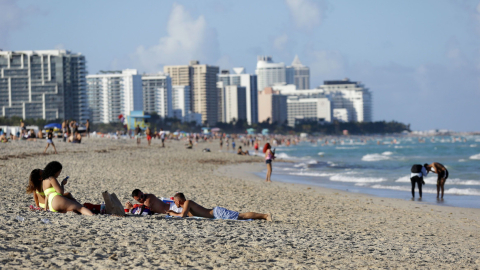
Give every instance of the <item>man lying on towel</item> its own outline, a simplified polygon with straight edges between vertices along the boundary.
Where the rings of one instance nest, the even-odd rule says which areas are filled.
[[[169,215],[181,217],[192,216],[202,217],[206,218],[227,219],[239,220],[256,219],[261,219],[269,221],[272,221],[272,214],[264,214],[252,212],[242,213],[237,212],[233,211],[220,207],[216,207],[212,209],[207,209],[198,204],[191,200],[186,200],[186,199],[183,193],[177,193],[174,197],[175,206],[183,208],[180,214],[170,210],[166,211]]]
[[[135,200],[149,208],[151,213],[167,214],[167,211],[173,211],[171,212],[181,213],[182,209],[177,207],[174,203],[170,204],[166,203],[159,199],[153,194],[145,194],[138,189],[136,189],[132,192],[132,196]],[[135,207],[128,201],[125,206],[125,208],[130,210]]]

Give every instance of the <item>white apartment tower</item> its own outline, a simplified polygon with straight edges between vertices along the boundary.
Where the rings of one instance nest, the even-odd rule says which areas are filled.
[[[191,109],[190,94],[190,86],[186,85],[177,85],[172,87],[173,97],[172,103],[173,105],[173,116],[176,118],[181,120],[182,122],[185,121],[185,117],[191,112],[190,107]]]
[[[217,81],[217,75],[219,72],[218,66],[202,65],[197,60],[192,60],[189,65],[177,66],[164,66],[164,72],[169,74],[172,79],[172,85],[186,85],[190,86],[190,93],[191,109],[193,113],[198,113],[202,115],[202,122],[212,126],[216,124],[218,120],[218,90],[216,85]]]
[[[146,74],[142,75],[143,103],[145,112],[151,113],[155,112],[163,118],[169,117],[173,117],[172,90],[171,78],[167,75],[160,73],[158,74]]]
[[[125,115],[129,115],[131,111],[138,110],[143,110],[143,99],[142,76],[138,74],[137,70],[133,69],[128,69],[121,71],[101,71],[100,74],[90,75],[87,76],[88,107],[90,112],[90,119],[92,123],[108,123],[117,121],[120,114]]]
[[[235,73],[230,75],[229,71],[224,70],[219,74],[218,79],[219,82],[223,82],[223,86],[233,85],[245,87],[246,91],[245,99],[246,109],[246,119],[249,125],[256,123],[258,123],[258,96],[257,79],[257,75],[245,74],[245,68],[241,67],[233,68]]]
[[[86,87],[86,63],[85,56],[64,50],[22,51],[0,51],[0,116],[6,117],[17,116],[24,118],[34,118],[50,120],[57,119],[74,119],[83,123],[88,117]]]
[[[239,120],[246,120],[246,102],[245,104],[246,96],[246,88],[241,86],[233,85],[229,85],[224,88],[224,112],[225,118],[224,116],[223,122],[229,123],[231,122],[235,122]]]
[[[324,85],[319,87],[324,91],[326,96],[332,101],[333,109],[345,108],[348,112],[348,116],[338,120],[344,121],[346,119],[357,122],[373,122],[372,111],[372,95],[368,88],[365,88],[364,85],[359,82],[353,82],[347,78],[343,80],[324,81]]]
[[[297,90],[301,90],[310,89],[310,71],[309,67],[306,66],[301,63],[297,55],[294,59],[290,67],[289,65],[286,69],[287,75],[287,84],[293,84],[295,85]]]
[[[286,72],[286,68],[284,63],[274,63],[271,56],[259,56],[257,59],[257,64],[255,72],[257,76],[258,91],[263,91],[265,87],[271,86],[277,83],[287,83]]]
[[[287,100],[287,111],[288,125],[293,127],[298,124],[304,121],[317,122],[331,122],[332,112],[330,102],[327,98],[303,98],[299,96],[289,96]]]
[[[285,96],[298,96],[301,98],[327,98],[331,101],[332,119],[344,122],[348,121],[361,122],[369,122],[373,121],[372,114],[372,94],[369,89],[359,82],[353,82],[348,79],[342,80],[323,81],[325,83],[316,89],[302,90],[297,90],[294,85],[277,84],[271,87]]]

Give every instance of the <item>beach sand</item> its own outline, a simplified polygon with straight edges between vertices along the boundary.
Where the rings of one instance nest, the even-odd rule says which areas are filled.
[[[355,269],[386,268],[401,269],[480,269],[480,209],[444,207],[403,200],[383,198],[302,185],[275,182],[275,163],[271,185],[251,173],[264,169],[263,158],[240,156],[231,153],[219,152],[218,143],[200,143],[191,150],[184,149],[184,142],[166,142],[166,148],[159,148],[160,141],[155,139],[149,148],[144,139],[138,148],[133,140],[111,140],[90,138],[79,145],[56,142],[59,155],[42,155],[46,142],[15,142],[0,145],[0,261],[3,268],[86,268],[128,269],[225,268],[268,269],[273,268],[306,269],[324,268]],[[133,199],[129,196],[134,188],[163,197],[170,197],[176,192],[184,192],[187,197],[206,207],[220,206],[242,212],[250,211],[273,214],[274,222],[167,218],[163,215],[140,217],[117,217],[102,215],[87,217],[71,213],[63,214],[28,210],[28,206],[34,203],[32,195],[25,193],[29,172],[35,168],[42,168],[53,159],[61,162],[64,168],[60,178],[70,175],[66,189],[80,201],[98,204],[103,201],[101,191],[115,192],[122,203]],[[210,148],[212,152],[202,152],[202,148]]]

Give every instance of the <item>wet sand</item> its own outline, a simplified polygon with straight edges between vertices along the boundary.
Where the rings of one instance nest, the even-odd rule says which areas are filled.
[[[380,198],[303,185],[273,182],[269,184],[251,173],[265,168],[261,157],[247,157],[218,151],[218,143],[200,143],[191,150],[184,149],[185,142],[166,142],[166,148],[161,148],[159,140],[154,140],[150,148],[144,139],[138,148],[133,140],[84,139],[82,144],[69,144],[55,141],[59,155],[39,155],[47,144],[43,141],[0,144],[0,261],[5,268],[82,268],[133,269],[156,268],[167,269],[191,267],[196,268],[225,268],[268,269],[273,267],[296,269],[334,268],[347,269],[385,268],[404,269],[480,269],[480,209],[442,207],[395,199]],[[114,192],[122,202],[132,201],[130,194],[134,188],[168,198],[178,191],[206,207],[220,206],[242,212],[250,211],[273,214],[274,221],[233,221],[165,218],[164,214],[144,217],[80,216],[72,213],[64,214],[28,211],[28,206],[34,203],[32,195],[25,193],[29,172],[35,168],[42,168],[52,160],[60,161],[64,167],[61,177],[70,176],[66,189],[82,202],[102,203],[102,191]],[[202,152],[202,148],[211,148],[211,153]],[[275,181],[275,165],[272,180]]]

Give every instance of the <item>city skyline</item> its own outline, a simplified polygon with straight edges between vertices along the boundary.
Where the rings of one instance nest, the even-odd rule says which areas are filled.
[[[100,70],[138,69],[140,73],[162,71],[164,65],[182,65],[192,60],[230,70],[234,67],[245,67],[248,74],[254,74],[257,55],[271,55],[275,61],[290,64],[297,54],[304,65],[310,67],[311,89],[321,85],[324,80],[339,80],[346,77],[366,84],[375,94],[373,119],[410,123],[413,130],[446,129],[458,131],[480,131],[480,123],[475,116],[480,114],[480,108],[475,104],[480,97],[480,68],[477,63],[480,55],[480,6],[478,1],[428,1],[414,2],[394,1],[386,3],[375,1],[264,1],[260,2],[246,1],[239,3],[232,1],[175,2],[171,1],[155,2],[140,6],[135,3],[123,1],[105,1],[94,6],[76,2],[39,3],[35,1],[5,1],[0,2],[0,9],[12,15],[0,18],[0,48],[4,50],[41,50],[61,48],[86,56],[88,74],[95,74]],[[57,31],[44,31],[51,28]]]

